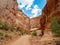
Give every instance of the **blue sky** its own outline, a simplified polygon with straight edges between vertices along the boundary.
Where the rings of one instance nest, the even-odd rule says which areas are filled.
[[[18,4],[18,8],[24,12],[28,17],[32,18],[38,16],[42,14],[42,10],[46,4],[46,0],[17,0]]]

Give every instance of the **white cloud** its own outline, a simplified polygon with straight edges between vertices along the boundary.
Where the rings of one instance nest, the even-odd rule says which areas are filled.
[[[37,4],[35,5],[34,6],[33,4],[34,0],[17,0],[18,4],[18,8],[22,10],[22,8],[25,8],[27,10],[31,10],[31,15],[33,15],[29,18],[31,18],[35,17],[39,15],[39,12],[41,15],[42,9],[39,8]],[[31,9],[32,4],[34,7],[32,8]]]
[[[18,5],[18,8],[21,9],[26,5]]]
[[[35,0],[17,0],[17,1],[19,5],[17,6],[21,9],[26,6],[26,10],[30,10],[32,8],[30,8],[34,1]]]
[[[40,15],[42,10],[39,8],[38,9],[38,5],[34,5],[34,7],[31,12],[33,14],[30,18],[36,17],[40,12]]]

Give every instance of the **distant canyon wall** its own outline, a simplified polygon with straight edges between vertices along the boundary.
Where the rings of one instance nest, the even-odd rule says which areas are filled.
[[[40,20],[41,16],[40,16],[30,19],[30,22],[31,28],[40,28]]]

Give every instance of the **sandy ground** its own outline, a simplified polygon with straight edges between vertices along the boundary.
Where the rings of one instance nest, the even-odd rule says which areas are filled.
[[[24,35],[22,36],[16,40],[11,42],[12,43],[6,44],[9,45],[32,45],[30,38],[31,40],[31,35]],[[38,45],[44,45],[46,45],[44,44],[49,45],[50,42],[51,44],[52,45],[56,45],[54,41],[53,42],[53,38],[52,35],[46,34],[39,40],[40,42]],[[32,43],[36,45],[38,44],[37,43],[38,42]],[[52,42],[51,43],[51,41],[52,41]]]
[[[23,36],[22,36],[18,39],[17,40],[12,42],[9,44],[6,45],[31,45],[30,41],[30,37],[32,36],[28,35],[25,35]]]

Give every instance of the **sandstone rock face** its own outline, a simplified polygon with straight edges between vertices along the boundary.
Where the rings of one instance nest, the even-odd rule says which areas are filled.
[[[31,28],[40,28],[40,20],[41,16],[37,16],[39,17],[32,18],[30,21]]]
[[[16,15],[16,20],[15,24],[18,26],[19,26],[24,29],[28,31],[30,30],[30,21],[29,17],[28,17],[24,14],[22,12],[18,11]]]
[[[43,10],[42,16],[43,18],[41,18],[42,20],[40,20],[41,27],[43,30],[46,30],[47,29],[50,30],[49,26],[50,27],[50,24],[51,24],[51,19],[56,16],[56,17],[60,17],[60,9],[59,8],[60,8],[60,0],[47,0],[47,3],[44,9]],[[42,26],[43,24],[44,26]],[[43,27],[45,28],[43,29]],[[43,23],[42,22],[43,22]],[[42,24],[41,23],[42,23]]]
[[[43,8],[43,13],[47,15],[48,15],[53,11],[55,10],[55,4],[56,6],[55,1],[56,0],[47,0],[47,3],[44,9]]]
[[[44,9],[43,10],[43,14],[45,14],[47,19],[49,18],[47,17],[50,17],[52,15],[54,15],[52,14],[60,11],[59,7],[60,9],[60,0],[48,0],[46,5]],[[47,21],[48,21],[49,20],[47,20]]]
[[[0,18],[2,21],[11,25],[16,25],[18,27],[23,28],[23,29],[28,31],[29,29],[30,31],[30,24],[29,26],[30,22],[29,16],[28,18],[21,10],[18,10],[18,7],[17,0],[0,0]]]

